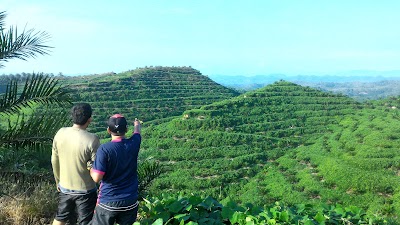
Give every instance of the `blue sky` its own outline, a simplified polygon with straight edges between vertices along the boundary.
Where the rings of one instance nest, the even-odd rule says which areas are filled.
[[[284,1],[260,0],[192,0],[145,1],[127,0],[112,1],[74,0],[65,1],[35,0],[0,0],[1,11],[7,11],[7,25],[16,25],[21,29],[25,26],[48,32],[53,37],[47,44],[54,47],[51,54],[27,61],[13,60],[6,63],[4,68],[0,69],[0,74],[30,72],[62,73],[66,75],[87,74],[111,72],[121,72],[145,66],[191,66],[206,75],[250,75],[280,73],[289,75],[306,74],[333,74],[345,71],[358,70],[390,71],[400,69],[400,1],[394,0],[375,1],[341,0],[330,1],[288,0]]]

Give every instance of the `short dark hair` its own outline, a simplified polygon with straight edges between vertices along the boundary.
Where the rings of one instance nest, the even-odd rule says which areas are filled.
[[[71,110],[71,116],[74,124],[83,125],[87,122],[92,115],[92,110],[91,106],[87,103],[78,103],[74,105]]]

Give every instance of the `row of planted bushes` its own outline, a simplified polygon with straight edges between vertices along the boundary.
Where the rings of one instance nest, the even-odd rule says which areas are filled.
[[[155,225],[178,224],[246,224],[303,224],[307,225],[322,224],[399,224],[396,218],[387,218],[377,215],[368,215],[363,209],[353,206],[331,205],[323,204],[316,206],[301,204],[290,206],[277,202],[273,205],[262,207],[256,206],[249,204],[242,206],[228,199],[223,200],[219,202],[211,197],[202,198],[194,195],[188,197],[181,196],[177,197],[162,195],[162,196],[143,200],[141,204],[138,221],[134,224],[151,224]]]

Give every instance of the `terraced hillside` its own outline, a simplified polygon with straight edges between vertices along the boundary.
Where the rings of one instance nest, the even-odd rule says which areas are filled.
[[[171,119],[168,117],[181,115],[183,111],[226,99],[239,95],[236,91],[221,86],[191,67],[150,67],[148,68],[141,68],[118,74],[111,73],[100,75],[94,75],[79,77],[66,78],[65,82],[73,89],[73,97],[75,102],[88,102],[93,106],[94,112],[94,122],[91,126],[91,131],[97,132],[101,134],[105,132],[106,122],[109,116],[115,113],[121,113],[132,120],[136,117],[147,123],[158,123]]]
[[[274,187],[264,183],[273,194],[278,190],[285,190],[284,199],[290,199],[300,191],[307,193],[315,198],[328,203],[339,203],[347,205],[352,204],[364,207],[368,207],[370,212],[387,215],[398,218],[400,214],[400,151],[400,114],[398,109],[400,101],[399,97],[396,107],[391,104],[377,107],[366,107],[352,115],[341,118],[338,125],[332,126],[333,134],[327,133],[320,137],[313,145],[299,147],[292,153],[278,159],[275,163],[279,169],[268,174],[269,183],[276,183],[279,179],[280,185]],[[291,179],[295,179],[295,183],[291,183]]]
[[[205,194],[221,199],[228,197],[241,202],[249,202],[259,205],[281,201],[291,204],[324,202],[349,204],[381,211],[387,207],[399,211],[392,205],[379,204],[398,194],[397,188],[399,179],[393,171],[383,172],[385,165],[371,159],[376,155],[366,155],[356,163],[350,160],[357,158],[355,147],[362,146],[377,154],[384,147],[376,148],[372,141],[359,143],[361,136],[351,133],[353,126],[345,124],[349,118],[365,118],[365,106],[345,96],[326,93],[284,81],[280,81],[261,89],[246,93],[234,98],[222,101],[184,112],[181,117],[157,126],[151,126],[144,130],[144,138],[141,157],[153,157],[166,165],[168,170],[163,176],[156,180],[152,188],[154,193],[170,192],[175,193],[181,191],[188,193]],[[374,187],[378,183],[368,183],[368,177],[379,178],[382,174],[385,180],[380,187]],[[386,166],[393,165],[397,168],[399,164],[397,158],[387,162]],[[400,156],[392,150],[384,157]],[[397,135],[391,137],[398,142]],[[391,124],[389,119],[382,123]],[[400,146],[392,143],[389,147]],[[390,141],[390,137],[383,137]]]

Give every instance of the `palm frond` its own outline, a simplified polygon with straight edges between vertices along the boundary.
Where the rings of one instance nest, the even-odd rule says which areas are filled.
[[[5,11],[1,11],[0,14],[0,30],[4,30],[3,29],[5,25],[6,12]]]
[[[43,44],[50,39],[50,35],[46,32],[42,31],[35,31],[34,29],[24,30],[19,35],[16,27],[10,27],[6,32],[4,28],[0,30],[0,61],[8,61],[8,59],[19,58],[17,59],[27,60],[27,58],[36,58],[37,55],[45,55],[49,54],[51,47]]]
[[[59,110],[48,109],[46,110],[37,110],[31,115],[24,115],[23,113],[19,113],[16,119],[12,121],[9,117],[7,120],[6,132],[0,133],[0,145],[14,148],[17,147],[27,147],[32,149],[36,149],[41,146],[50,143],[58,129],[62,127],[67,125],[70,121],[68,114]]]
[[[145,193],[144,193],[147,189],[153,180],[157,178],[163,171],[163,169],[162,165],[158,162],[150,160],[145,160],[140,162],[138,167],[139,187],[139,194],[142,198]]]
[[[0,116],[3,112],[3,114],[10,115],[10,114],[19,112],[22,108],[26,107],[31,108],[35,104],[50,104],[55,103],[61,106],[67,104],[71,104],[71,98],[69,94],[69,90],[61,86],[58,82],[58,80],[47,75],[41,74],[34,74],[27,79],[23,88],[21,94],[19,94],[18,87],[19,83],[15,80],[11,80],[9,84],[7,85],[5,94],[0,95]]]

